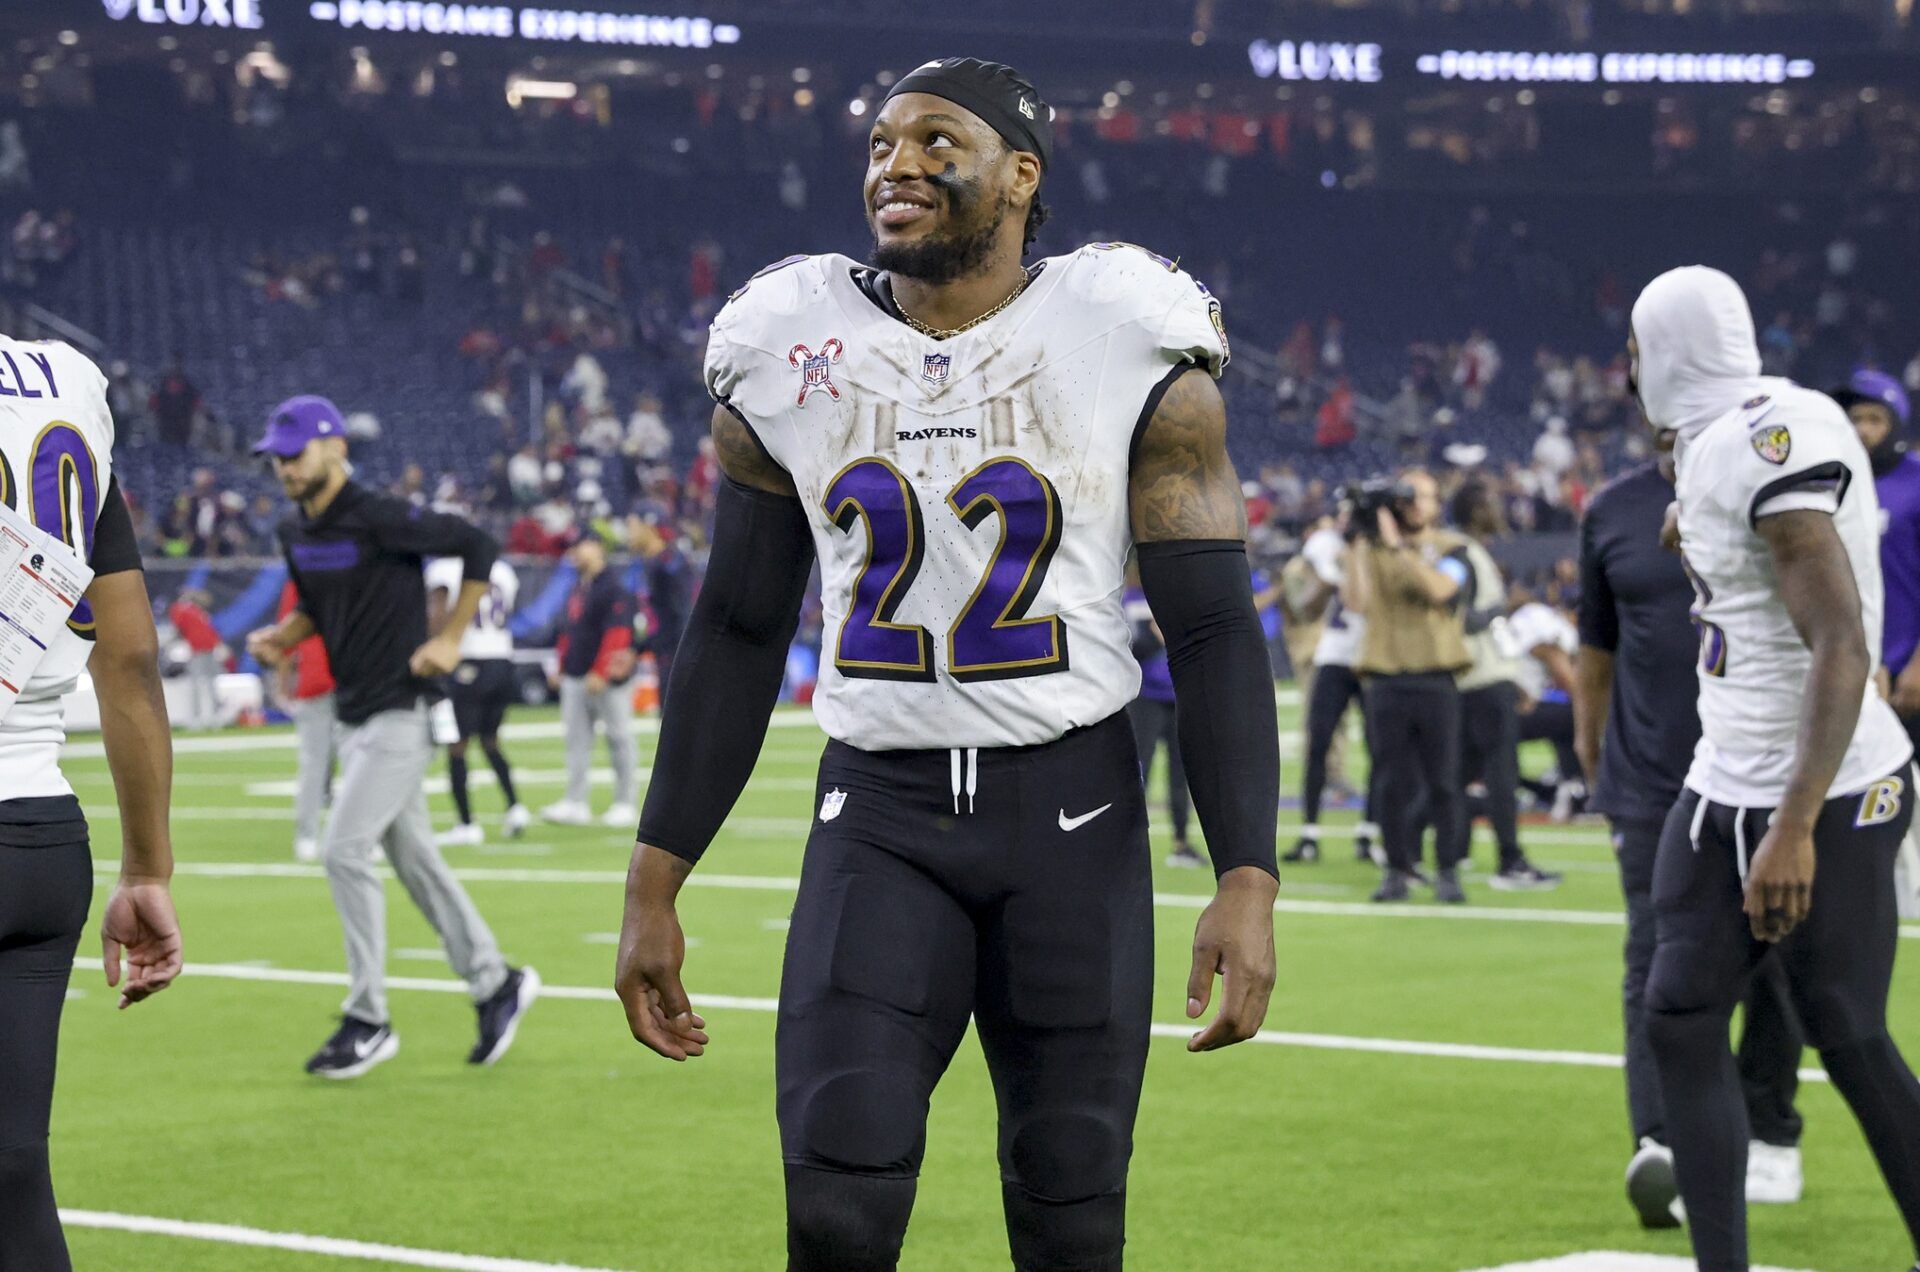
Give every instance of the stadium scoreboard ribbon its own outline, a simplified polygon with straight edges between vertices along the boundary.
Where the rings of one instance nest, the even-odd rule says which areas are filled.
[[[90,567],[68,546],[0,502],[0,720],[4,720],[54,640],[59,639],[94,576]]]

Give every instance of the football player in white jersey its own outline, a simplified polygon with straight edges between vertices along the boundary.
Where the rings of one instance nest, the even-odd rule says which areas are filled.
[[[102,734],[118,801],[122,840],[120,880],[106,902],[101,931],[107,983],[120,988],[123,1008],[165,988],[181,970],[181,942],[170,894],[172,859],[168,821],[172,762],[170,733],[158,665],[158,642],[131,519],[112,474],[114,428],[105,397],[106,379],[88,359],[65,344],[0,339],[0,505],[77,550],[96,575],[59,633],[0,706],[0,1268],[70,1269],[48,1169],[47,1140],[59,1021],[92,890],[88,821],[58,762],[65,735],[63,700],[87,671],[98,696]],[[0,579],[0,596],[45,583],[43,562],[29,554]],[[21,538],[0,524],[0,540]]]
[[[1628,353],[1644,415],[1676,444],[1678,540],[1697,592],[1701,737],[1681,796],[1666,821],[1655,865],[1656,948],[1647,986],[1648,1024],[1694,1254],[1706,1272],[1731,1272],[1749,1267],[1743,1191],[1750,1131],[1729,1040],[1729,1019],[1756,965],[1776,943],[1807,1038],[1858,1118],[1916,1245],[1920,1249],[1920,1086],[1887,1032],[1886,1010],[1898,932],[1893,877],[1894,859],[1912,817],[1913,744],[1872,683],[1880,636],[1879,512],[1868,456],[1834,402],[1782,379],[1762,378],[1751,313],[1738,285],[1720,271],[1696,266],[1669,271],[1651,282],[1634,305]]]
[[[678,1061],[709,1045],[680,980],[685,947],[673,900],[752,772],[815,555],[821,566],[827,649],[813,707],[829,736],[787,947],[777,1037],[778,1116],[786,1167],[788,1267],[848,1272],[895,1267],[914,1198],[930,1093],[973,1020],[997,1089],[1003,1197],[1013,1263],[1022,1269],[1119,1268],[1132,1131],[1150,1034],[1152,879],[1140,768],[1124,709],[1141,682],[1121,601],[1129,549],[1168,646],[1183,754],[1219,887],[1196,932],[1186,1010],[1200,1017],[1221,974],[1220,1012],[1187,1042],[1204,1051],[1253,1036],[1275,979],[1272,931],[1278,744],[1271,675],[1244,554],[1245,509],[1225,445],[1224,405],[1213,380],[1228,356],[1215,302],[1173,263],[1126,244],[1097,244],[1023,268],[1050,148],[1049,111],[1028,82],[999,64],[947,58],[899,80],[873,120],[864,190],[875,268],[838,256],[794,258],[760,273],[715,318],[706,360],[723,481],[709,569],[677,658],[629,879],[616,983],[636,1039]]]
[[[1301,554],[1319,583],[1308,604],[1320,606],[1326,621],[1314,650],[1312,686],[1306,708],[1307,742],[1301,797],[1302,822],[1299,840],[1281,859],[1293,863],[1312,863],[1320,860],[1319,823],[1330,753],[1337,733],[1343,728],[1349,707],[1362,703],[1361,681],[1353,667],[1365,638],[1365,617],[1345,609],[1338,594],[1345,577],[1347,546],[1342,530],[1329,526],[1315,531],[1302,545]],[[1371,861],[1376,829],[1374,821],[1374,787],[1370,771],[1362,822],[1356,827],[1355,854],[1361,860]]]
[[[503,826],[509,837],[522,836],[532,816],[518,798],[510,764],[499,743],[500,726],[517,696],[513,659],[513,637],[508,624],[519,590],[518,574],[505,559],[497,559],[491,569],[488,590],[481,600],[473,620],[460,637],[461,662],[449,678],[449,692],[459,735],[447,748],[450,786],[459,824],[435,838],[440,846],[473,846],[484,842],[484,830],[473,821],[468,786],[468,743],[477,737],[499,784],[507,806]],[[463,577],[463,563],[457,556],[432,560],[426,571],[430,630],[439,631],[459,593]]]

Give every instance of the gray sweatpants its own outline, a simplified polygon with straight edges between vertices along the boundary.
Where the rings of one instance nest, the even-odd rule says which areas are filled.
[[[423,784],[433,754],[425,706],[379,713],[360,725],[341,725],[341,773],[323,847],[325,868],[344,931],[350,985],[345,1014],[377,1024],[389,1020],[384,984],[386,946],[385,893],[374,863],[375,848],[382,847],[395,873],[441,939],[452,967],[467,983],[476,1003],[491,997],[504,983],[508,971],[493,935],[435,847]]]
[[[197,728],[211,728],[220,724],[216,685],[219,672],[219,662],[215,651],[190,653],[186,667],[190,692],[190,726]]]
[[[632,688],[626,684],[615,684],[596,694],[589,691],[583,677],[563,677],[560,686],[562,716],[566,747],[567,783],[566,800],[583,804],[588,802],[594,732],[597,725],[606,735],[614,776],[614,803],[631,805],[637,802],[637,754],[632,735]]]
[[[297,841],[318,839],[326,794],[337,751],[339,726],[335,714],[333,695],[329,693],[314,698],[287,702],[287,710],[295,725],[298,754],[295,799],[295,836]]]

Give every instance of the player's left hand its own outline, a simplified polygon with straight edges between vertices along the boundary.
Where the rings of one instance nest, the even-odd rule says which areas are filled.
[[[451,673],[460,663],[458,639],[435,637],[419,647],[410,658],[410,669],[415,676],[432,677]]]
[[[1798,826],[1775,817],[1750,861],[1743,908],[1755,939],[1773,944],[1785,938],[1806,918],[1810,908],[1816,861],[1811,825]]]
[[[1676,553],[1681,551],[1681,540],[1679,526],[1679,503],[1675,501],[1669,503],[1664,517],[1660,538],[1661,545],[1665,550]]]
[[[1273,903],[1279,885],[1273,876],[1256,867],[1237,867],[1221,877],[1215,897],[1197,922],[1188,987],[1187,1016],[1197,1020],[1209,1005],[1216,971],[1221,978],[1221,996],[1217,1016],[1189,1040],[1188,1051],[1209,1051],[1253,1038],[1263,1023],[1277,974],[1273,932]]]
[[[122,879],[106,902],[101,928],[104,970],[109,988],[121,988],[119,1006],[122,1010],[166,988],[182,971],[182,941],[167,881]],[[125,982],[122,986],[123,953]]]

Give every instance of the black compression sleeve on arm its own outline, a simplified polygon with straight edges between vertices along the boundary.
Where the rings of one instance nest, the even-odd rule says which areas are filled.
[[[733,806],[753,770],[782,680],[813,558],[812,538],[798,498],[765,492],[725,479],[718,493],[713,546],[707,572],[673,664],[653,770],[636,838],[694,863],[702,855]]]
[[[96,519],[94,543],[90,564],[96,576],[143,569],[141,554],[128,507],[119,487],[117,476],[111,477]]]
[[[1184,766],[1217,876],[1239,866],[1255,866],[1277,876],[1275,849],[1279,779],[1278,732],[1271,667],[1260,622],[1254,607],[1244,544],[1236,539],[1140,543],[1136,549],[1142,587],[1166,641],[1177,706],[1177,724]]]

